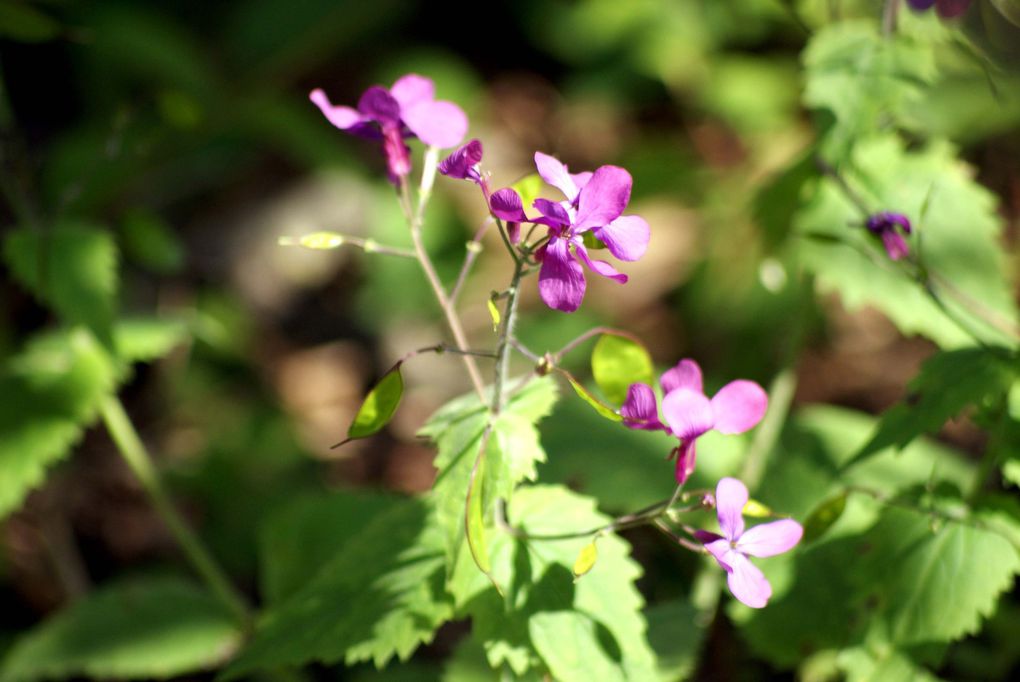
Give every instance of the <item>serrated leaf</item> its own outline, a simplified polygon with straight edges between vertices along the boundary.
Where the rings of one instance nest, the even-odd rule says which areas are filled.
[[[847,494],[843,492],[819,504],[806,518],[803,525],[804,531],[802,541],[805,545],[818,539],[839,520],[846,508]]]
[[[579,397],[592,407],[598,415],[607,420],[614,422],[621,422],[623,417],[610,407],[596,397],[582,384],[568,372],[558,368],[559,373],[563,375]]]
[[[620,406],[625,400],[629,386],[634,383],[653,384],[653,363],[648,351],[636,340],[615,334],[602,334],[592,352],[591,363],[593,376],[597,384],[610,403]]]
[[[404,386],[400,368],[402,363],[398,362],[377,382],[365,397],[353,421],[348,430],[347,438],[336,445],[337,447],[349,441],[368,437],[375,434],[387,425],[392,418],[401,400]]]
[[[114,315],[117,280],[117,249],[114,241],[107,231],[89,225],[63,224],[46,230],[18,229],[7,235],[4,242],[4,259],[17,281],[42,302],[53,308],[65,322],[85,324],[104,342],[109,340]]]
[[[469,561],[460,561],[449,584],[462,613],[473,618],[473,637],[483,642],[491,666],[509,665],[517,676],[547,666],[553,678],[565,682],[576,680],[655,679],[654,657],[646,638],[646,624],[641,613],[643,600],[633,583],[641,574],[640,566],[629,557],[628,543],[613,534],[600,539],[598,568],[576,583],[570,567],[590,538],[582,537],[551,541],[518,539],[505,532],[496,532],[491,539],[492,573],[499,584],[505,586],[505,602]],[[545,534],[587,530],[608,523],[609,519],[595,510],[594,501],[555,485],[518,489],[508,507],[508,522],[526,534]],[[597,677],[589,677],[592,670],[599,672]]]
[[[113,330],[114,346],[118,356],[123,362],[150,362],[166,355],[176,346],[189,337],[189,326],[182,320],[155,318],[129,318],[117,320]]]
[[[242,640],[242,633],[232,614],[211,595],[187,581],[172,577],[148,577],[110,584],[76,602],[21,637],[15,644],[0,669],[0,680],[8,682],[85,677],[102,679],[165,678],[216,668],[230,658]]]
[[[301,665],[315,661],[324,663],[372,661],[379,668],[395,656],[405,661],[422,642],[430,641],[439,625],[452,616],[452,604],[444,589],[444,536],[427,504],[419,499],[401,500],[369,522],[337,552],[305,586],[283,602],[267,610],[250,641],[224,673],[226,680],[250,675],[254,671]]]

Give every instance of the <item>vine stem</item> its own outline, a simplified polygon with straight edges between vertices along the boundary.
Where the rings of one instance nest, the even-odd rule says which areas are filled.
[[[156,511],[178,542],[195,571],[203,580],[214,595],[246,626],[250,623],[250,613],[246,601],[231,583],[201,541],[187,525],[173,505],[160,480],[152,459],[118,397],[111,394],[103,400],[100,410],[103,421],[123,459],[141,484]]]

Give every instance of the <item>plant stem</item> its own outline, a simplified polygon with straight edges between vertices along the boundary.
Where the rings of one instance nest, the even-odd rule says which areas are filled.
[[[153,506],[175,538],[193,567],[211,591],[246,627],[249,623],[250,615],[246,601],[231,583],[197,536],[188,527],[172,503],[163,487],[151,458],[120,401],[116,394],[104,398],[100,411],[105,425],[122,457],[143,487]]]
[[[884,36],[889,37],[895,33],[896,29],[898,11],[899,11],[900,0],[886,0],[883,13],[882,28],[882,32]]]
[[[483,249],[481,241],[493,219],[489,217],[483,223],[472,239],[472,240],[466,243],[467,254],[466,255],[457,279],[449,297],[451,304],[455,304],[464,285],[468,275],[474,263]]]
[[[750,445],[741,473],[740,477],[750,491],[756,489],[764,472],[768,457],[778,440],[793,400],[797,384],[796,372],[793,367],[787,366],[773,380],[769,388],[769,408]]]
[[[372,239],[367,239],[339,233],[330,233],[330,245],[324,248],[333,248],[343,245],[350,245],[361,249],[368,253],[375,253],[411,259],[416,259],[417,255],[413,250],[380,244]],[[285,236],[278,239],[278,244],[284,246],[304,246],[302,238]]]
[[[498,416],[503,408],[503,389],[506,383],[509,369],[509,359],[513,341],[512,336],[516,321],[519,298],[520,283],[523,275],[524,263],[519,259],[515,258],[515,266],[513,275],[507,291],[507,300],[497,344],[491,412],[493,417]]]

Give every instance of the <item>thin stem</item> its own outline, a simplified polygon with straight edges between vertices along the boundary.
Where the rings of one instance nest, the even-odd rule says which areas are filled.
[[[900,0],[886,0],[883,13],[882,28],[882,32],[885,37],[890,37],[895,33],[896,29]]]
[[[172,503],[163,487],[151,458],[118,397],[112,394],[103,400],[101,407],[101,414],[105,425],[123,459],[141,484],[156,511],[174,536],[197,574],[201,577],[214,595],[245,625],[249,623],[250,614],[245,600],[231,583],[197,536],[189,528]]]
[[[621,336],[640,343],[636,337],[628,332],[621,330],[603,326],[599,326],[591,329],[583,333],[565,345],[560,350],[553,354],[553,358],[558,362],[560,358],[568,353],[592,337],[603,334],[611,334]]]
[[[542,357],[533,352],[516,339],[511,338],[510,342],[513,348],[534,363],[538,363],[542,361]]]
[[[521,260],[516,250],[510,240],[502,220],[496,218],[496,222],[500,236],[507,250],[514,262],[515,266],[521,266]]]
[[[475,262],[483,249],[481,241],[489,227],[493,223],[493,219],[490,215],[483,223],[474,236],[472,240],[466,243],[466,247],[467,253],[455,284],[449,296],[452,305],[456,302],[465,283],[468,275]]]
[[[844,194],[857,208],[865,219],[872,214],[867,204],[847,182],[835,167],[830,164],[820,156],[816,156],[815,161],[816,165],[823,174],[831,178],[839,187]]]
[[[703,545],[695,542],[676,534],[662,518],[657,518],[654,522],[654,526],[679,545],[689,550],[699,554],[706,553]]]
[[[521,260],[515,258],[515,266],[513,275],[507,291],[507,299],[497,345],[491,413],[494,417],[499,415],[503,406],[503,388],[506,383],[509,370],[509,361],[513,332],[516,322],[519,299],[520,284],[524,265]],[[502,225],[498,223],[502,234]]]
[[[778,440],[795,395],[797,384],[797,374],[792,366],[788,366],[774,378],[769,388],[769,408],[762,422],[757,429],[745,459],[740,478],[750,490],[756,489],[764,472],[769,454],[773,451]]]
[[[350,245],[361,249],[368,253],[375,253],[411,259],[416,259],[417,255],[413,250],[404,248],[380,244],[372,239],[367,239],[339,233],[330,233],[328,237],[328,244],[321,246],[305,246],[305,238],[299,237],[283,236],[278,239],[278,244],[284,246],[304,246],[315,249],[324,248],[333,248],[343,245]]]

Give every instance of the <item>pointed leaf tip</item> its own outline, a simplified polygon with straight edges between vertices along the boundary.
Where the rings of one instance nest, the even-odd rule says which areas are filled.
[[[355,418],[348,431],[347,438],[333,447],[338,447],[351,440],[363,438],[373,435],[386,426],[392,418],[400,402],[404,387],[400,367],[401,363],[396,363],[367,394]]]

